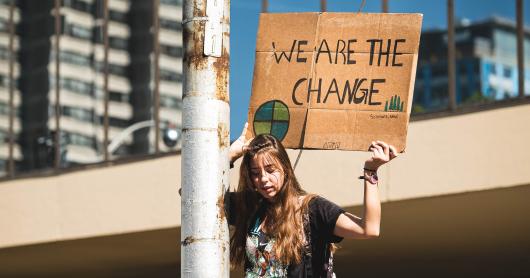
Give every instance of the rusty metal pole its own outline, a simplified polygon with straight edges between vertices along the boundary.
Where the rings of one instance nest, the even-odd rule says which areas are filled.
[[[389,12],[388,1],[389,0],[382,0],[382,11],[383,13],[387,13]]]
[[[183,40],[184,48],[183,71],[184,75],[183,92],[183,130],[181,176],[182,193],[181,202],[181,277],[229,277],[229,233],[224,211],[224,193],[228,189],[229,171],[228,149],[230,144],[229,137],[229,42],[230,0],[209,1],[205,0],[185,0],[183,6]]]
[[[268,0],[262,0],[261,7],[261,12],[263,13],[267,13],[268,11]]]
[[[452,111],[456,110],[457,105],[456,100],[456,84],[455,80],[456,76],[456,68],[455,61],[456,63],[455,52],[455,41],[454,36],[455,32],[454,25],[454,0],[447,0],[447,18],[448,34],[447,38],[448,54],[448,87],[449,109]]]
[[[524,57],[524,41],[523,6],[523,0],[517,0],[516,5],[517,39],[517,55],[518,77],[518,96],[523,99],[525,95],[525,80]]]

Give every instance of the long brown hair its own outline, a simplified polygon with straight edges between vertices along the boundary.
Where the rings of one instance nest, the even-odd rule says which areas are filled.
[[[259,135],[250,142],[248,151],[244,155],[240,170],[240,175],[238,187],[235,197],[235,206],[237,214],[235,218],[235,230],[230,240],[230,258],[233,265],[240,265],[244,262],[247,233],[253,217],[261,205],[265,206],[265,212],[261,219],[266,219],[267,234],[273,237],[275,241],[274,250],[275,257],[285,264],[297,263],[301,262],[304,239],[303,226],[301,214],[306,213],[309,201],[315,196],[306,193],[301,187],[295,176],[290,160],[283,146],[273,135]],[[253,158],[262,155],[272,162],[284,177],[284,183],[277,194],[271,201],[265,200],[255,189],[250,176],[250,164]],[[301,205],[300,196],[306,196]]]

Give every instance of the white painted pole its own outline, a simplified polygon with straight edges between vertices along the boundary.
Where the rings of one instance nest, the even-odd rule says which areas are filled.
[[[229,241],[228,228],[224,211],[224,194],[229,184],[229,163],[228,159],[229,137],[229,91],[228,87],[229,75],[229,0],[185,0],[183,4],[184,57],[183,110],[182,170],[181,233],[181,277],[229,277]]]

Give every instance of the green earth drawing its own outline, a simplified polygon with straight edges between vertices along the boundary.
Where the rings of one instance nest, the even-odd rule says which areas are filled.
[[[253,126],[255,135],[266,134],[270,134],[277,138],[278,140],[282,141],[286,135],[288,130],[290,117],[289,112],[287,105],[281,101],[277,100],[272,100],[262,104],[257,110],[254,116]]]

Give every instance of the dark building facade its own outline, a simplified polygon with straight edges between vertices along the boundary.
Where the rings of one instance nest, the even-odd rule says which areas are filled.
[[[61,156],[60,167],[99,162],[103,160],[104,150],[104,108],[105,104],[104,81],[105,72],[104,65],[105,46],[103,37],[104,13],[103,0],[60,0],[60,32],[58,53],[56,53],[55,0],[1,0],[0,5],[0,106],[0,139],[3,143],[0,148],[0,177],[6,174],[8,161],[9,115],[12,108],[15,112],[13,134],[15,140],[13,157],[17,173],[53,167],[55,148],[59,145]],[[154,121],[153,93],[155,81],[159,85],[159,115],[162,128],[169,126],[178,127],[181,121],[182,44],[181,9],[181,0],[160,0],[157,12],[159,20],[159,79],[155,80],[154,1],[108,0],[108,121],[109,142],[116,138],[125,137],[111,154],[112,158],[123,156],[152,154],[155,144],[155,128],[148,123]],[[14,106],[9,108],[9,59],[14,56]],[[56,85],[59,81],[60,141],[57,145],[54,141],[56,132]],[[9,13],[12,2],[14,9],[13,23],[15,27],[13,50],[9,50]],[[145,123],[142,128],[123,136],[132,125]],[[161,143],[161,152],[173,149]],[[56,59],[58,54],[59,70],[57,74]]]

